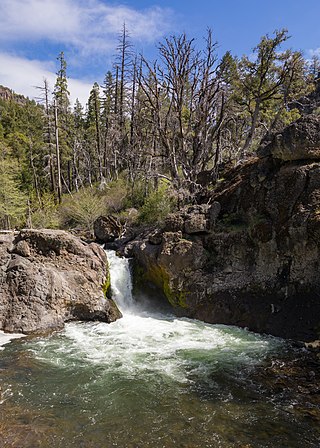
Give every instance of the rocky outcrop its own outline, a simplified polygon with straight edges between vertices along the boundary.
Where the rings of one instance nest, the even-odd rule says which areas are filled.
[[[97,320],[107,322],[112,322],[121,316],[115,304],[105,296],[103,291],[108,289],[108,282],[107,259],[104,251],[95,243],[87,244],[67,232],[55,230],[23,230],[19,233],[5,232],[0,234],[0,329],[9,332],[20,332],[27,333],[42,332],[62,328],[67,320]]]
[[[198,234],[202,234],[210,232],[214,227],[217,218],[218,218],[221,208],[219,202],[214,201],[213,203],[207,204],[187,206],[177,213],[170,214],[165,220],[165,230],[170,232],[181,231],[189,235]]]
[[[310,159],[315,160],[320,158],[320,116],[308,115],[301,118],[288,126],[282,131],[275,134],[267,145],[264,145],[257,150],[257,155],[262,158],[268,156],[285,161],[290,161]]]
[[[0,86],[0,100],[7,101],[13,101],[18,104],[23,105],[25,105],[28,101],[28,99],[22,95],[20,94],[16,94],[13,90],[8,88],[1,85]]]
[[[108,216],[100,216],[94,223],[94,233],[96,240],[102,243],[109,243],[114,241],[121,236],[122,230],[122,226],[120,222],[116,217],[110,215]]]
[[[127,247],[128,254],[134,256],[136,277],[141,283],[150,282],[158,285],[179,314],[213,323],[232,324],[280,336],[304,340],[319,339],[320,324],[320,163],[301,161],[285,163],[269,157],[261,160],[255,159],[230,171],[223,182],[207,200],[214,204],[214,219],[210,219],[210,206],[205,205],[193,210],[189,209],[169,217],[165,227],[142,239],[137,239]]]

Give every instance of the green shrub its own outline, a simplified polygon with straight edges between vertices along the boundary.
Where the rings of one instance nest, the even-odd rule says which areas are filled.
[[[59,228],[61,223],[60,217],[58,211],[57,206],[55,202],[53,194],[49,193],[44,193],[41,198],[42,202],[42,206],[33,208],[31,215],[31,224],[33,228]]]
[[[139,222],[142,223],[150,224],[162,222],[165,218],[173,209],[175,205],[176,201],[167,183],[162,182],[159,188],[148,195],[143,205],[140,210],[139,217]]]
[[[94,188],[85,188],[74,194],[72,196],[64,197],[62,203],[59,208],[59,213],[61,222],[64,227],[73,228],[77,228],[88,231],[91,233],[93,232],[93,226],[94,222],[98,217],[107,213],[107,208],[105,198],[104,196],[99,194]]]
[[[4,160],[0,160],[0,228],[8,229],[25,225],[25,221],[27,206],[27,197],[20,189],[19,177],[18,175],[19,169],[18,164],[14,163],[14,161]]]
[[[120,178],[116,181],[111,182],[101,191],[100,191],[99,195],[104,198],[104,206],[109,213],[115,213],[119,212],[125,208],[128,193],[126,184],[124,180]]]

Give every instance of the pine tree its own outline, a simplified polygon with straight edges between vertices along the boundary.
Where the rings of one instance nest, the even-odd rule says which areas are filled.
[[[304,71],[302,62],[302,57],[300,53],[289,50],[281,52],[281,45],[289,39],[288,33],[286,29],[275,32],[275,37],[263,36],[258,44],[254,49],[255,58],[249,58],[245,56],[239,61],[238,83],[237,87],[238,93],[237,103],[242,106],[246,114],[246,120],[249,125],[245,140],[241,149],[240,157],[245,156],[252,145],[256,136],[259,126],[261,126],[261,130],[267,128],[267,132],[271,132],[270,126],[275,127],[280,115],[288,105],[288,102],[302,95],[304,86]],[[258,143],[262,136],[258,135]]]
[[[24,224],[27,207],[27,196],[23,193],[19,187],[19,166],[9,159],[0,159],[0,228],[9,229]]]
[[[102,140],[101,137],[101,106],[99,85],[95,82],[89,96],[86,118],[86,132],[88,143],[92,150],[90,151],[92,159],[92,165],[95,169],[94,177],[102,182],[104,181],[103,168]],[[97,168],[94,167],[97,165]]]
[[[58,195],[61,199],[61,191],[59,194],[59,190],[62,190],[62,182],[67,191],[72,191],[72,137],[70,134],[70,104],[67,77],[67,64],[63,52],[61,52],[57,58],[59,65],[54,91],[55,123],[57,172],[57,181]]]

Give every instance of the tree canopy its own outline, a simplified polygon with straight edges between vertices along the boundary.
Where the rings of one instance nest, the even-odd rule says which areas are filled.
[[[61,202],[64,194],[70,197],[87,188],[95,188],[106,191],[113,182],[125,180],[128,195],[132,198],[131,206],[143,205],[149,194],[163,187],[161,179],[177,191],[195,192],[199,186],[204,173],[213,181],[219,176],[219,168],[224,161],[235,163],[253,154],[260,142],[274,131],[297,119],[300,113],[296,103],[314,89],[319,70],[319,61],[314,58],[311,62],[305,60],[300,52],[282,48],[289,38],[287,30],[278,30],[271,36],[263,36],[250,55],[239,58],[228,52],[220,58],[211,29],[207,31],[203,46],[198,47],[196,41],[185,34],[167,37],[158,45],[158,59],[153,62],[135,54],[125,25],[120,35],[114,64],[107,72],[102,86],[94,82],[85,110],[77,100],[72,110],[69,99],[67,65],[63,51],[58,56],[57,78],[52,94],[47,81],[39,89],[41,96],[38,103],[16,96],[0,99],[1,190],[0,201],[0,219],[2,227],[26,224],[29,215],[48,206],[48,197],[53,205]]]

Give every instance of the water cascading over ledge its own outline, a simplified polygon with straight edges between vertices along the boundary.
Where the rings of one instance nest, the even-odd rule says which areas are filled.
[[[282,357],[292,350],[285,341],[276,338],[254,334],[239,328],[208,324],[167,314],[135,309],[131,312],[130,273],[126,267],[120,275],[122,265],[127,265],[128,260],[115,258],[114,263],[110,262],[111,285],[118,276],[116,295],[123,298],[123,318],[109,324],[98,322],[68,323],[63,331],[46,338],[34,338],[23,343],[15,342],[5,346],[1,354],[0,399],[1,403],[0,422],[0,442],[4,446],[13,439],[19,448],[42,448],[46,447],[69,448],[80,445],[97,448],[112,446],[131,448],[170,448],[174,446],[200,448],[209,447],[234,448],[249,445],[253,448],[276,446],[315,448],[320,436],[319,425],[301,414],[304,402],[300,392],[279,394],[279,381],[270,387],[268,382],[261,384],[256,372],[264,372],[266,365],[283,365]],[[301,353],[293,349],[292,356],[297,357]],[[313,403],[307,402],[308,409],[315,409]],[[310,400],[317,396],[309,394]]]

